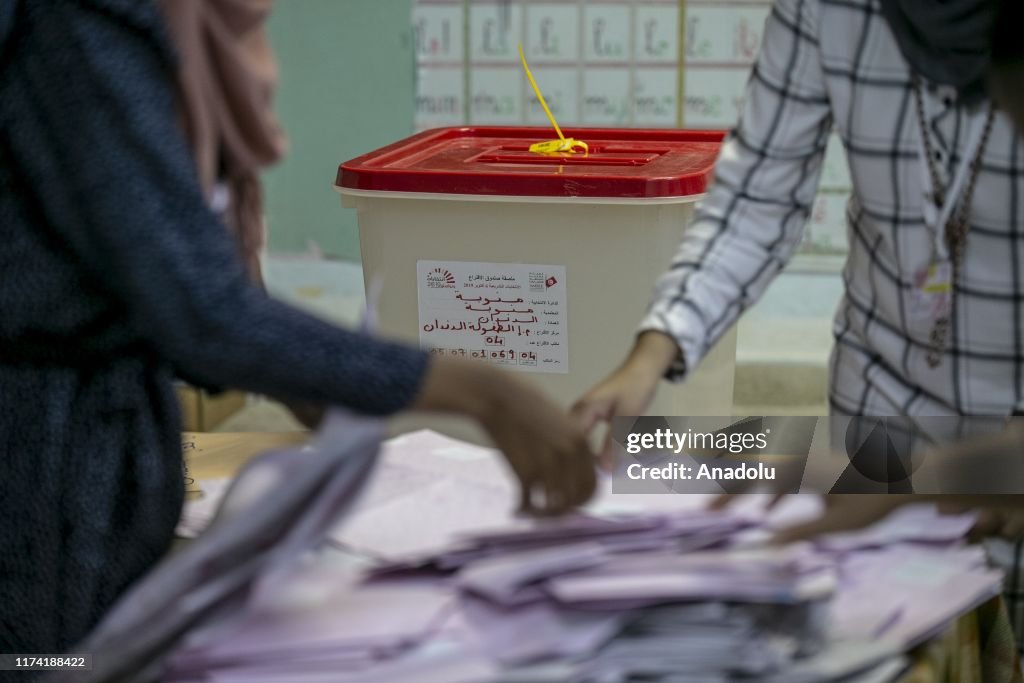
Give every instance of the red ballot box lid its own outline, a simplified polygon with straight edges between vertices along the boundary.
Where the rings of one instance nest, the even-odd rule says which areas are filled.
[[[543,155],[529,151],[530,144],[555,138],[552,129],[543,127],[454,127],[429,130],[339,165],[336,186],[343,190],[440,194],[498,196],[622,198],[664,198],[700,195],[706,190],[725,132],[719,131],[624,129],[564,129],[565,136],[588,143],[589,153]]]

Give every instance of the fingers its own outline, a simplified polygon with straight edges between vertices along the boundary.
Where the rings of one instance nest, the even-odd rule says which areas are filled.
[[[1019,514],[1012,514],[1012,512],[1006,522],[999,531],[999,536],[1010,541],[1015,541],[1024,536],[1024,521]]]
[[[971,529],[968,535],[968,540],[972,542],[976,542],[988,537],[997,535],[1001,525],[1000,520],[1001,516],[993,510],[987,510],[978,515],[974,525]]]
[[[583,431],[585,436],[593,437],[595,429],[599,424],[609,424],[620,415],[640,415],[644,414],[652,398],[660,374],[650,375],[634,370],[620,369],[611,375],[581,398],[571,409],[570,414],[572,418]],[[598,463],[603,470],[611,470],[614,459],[614,443],[609,430],[598,453]]]
[[[520,486],[520,501],[518,511],[523,514],[532,514],[533,509],[532,504],[533,489],[535,485],[535,480],[531,477],[522,475],[516,472]]]
[[[575,435],[559,446],[539,449],[531,444],[517,444],[516,449],[521,448],[520,453],[527,454],[528,463],[525,470],[517,471],[521,486],[521,497],[520,510],[525,513],[538,516],[551,516],[563,514],[586,503],[595,492],[597,479],[594,467],[594,457],[582,435]]]
[[[1000,530],[999,535],[1006,539],[1015,540],[1024,536],[1024,517],[1019,511],[1013,510],[1006,511],[1006,517],[1003,525]]]
[[[568,454],[555,450],[545,454],[541,459],[542,473],[544,484],[543,490],[544,496],[543,504],[535,507],[542,513],[548,515],[557,515],[565,513],[572,507],[573,493],[575,486],[572,463],[568,462]]]
[[[885,517],[904,501],[898,496],[845,494],[841,495],[825,495],[825,509],[821,517],[810,522],[783,529],[775,535],[772,542],[776,544],[790,543],[807,539],[821,535],[860,529],[868,526]]]
[[[1013,540],[1019,539],[1024,531],[1024,519],[1016,510],[994,507],[982,509],[977,515],[975,523],[968,536],[970,541],[979,541],[989,537],[997,536]]]
[[[579,486],[578,492],[579,499],[576,505],[582,505],[589,501],[594,495],[597,489],[598,479],[597,473],[594,467],[594,456],[585,439],[581,441],[578,447],[579,475],[576,479]]]
[[[561,475],[568,484],[568,506],[577,507],[586,503],[593,495],[596,489],[597,478],[594,466],[594,456],[584,436],[580,434],[575,437],[570,445],[570,450],[566,457],[559,458],[562,465],[563,471]]]
[[[552,486],[556,478],[551,474],[546,463],[550,460],[539,449],[531,454],[525,450],[524,445],[517,439],[515,443],[505,445],[504,449],[507,459],[518,479],[520,486],[520,512],[532,516],[544,515],[549,505],[555,502],[557,495]]]
[[[610,473],[614,468],[614,453],[615,443],[613,437],[612,431],[608,430],[607,434],[605,435],[601,449],[597,457],[597,461],[602,470]]]
[[[615,403],[613,399],[592,397],[588,394],[574,404],[570,411],[570,417],[582,431],[584,436],[596,438],[595,430],[599,425],[609,423],[614,416],[615,410]],[[614,463],[614,446],[610,429],[604,437],[596,458],[597,465],[604,471],[611,471]]]
[[[585,396],[574,404],[570,411],[570,417],[580,428],[584,434],[588,434],[600,423],[609,421],[612,407],[611,401],[592,398]]]
[[[559,511],[564,512],[585,504],[592,496],[596,488],[596,475],[594,467],[594,456],[582,434],[577,434],[572,439],[564,451],[556,453],[554,459],[557,489],[562,497]]]
[[[500,395],[498,406],[487,411],[480,419],[520,482],[520,512],[536,515],[550,515],[563,514],[587,502],[596,488],[596,473],[594,469],[594,453],[588,444],[582,425],[588,424],[592,427],[600,421],[603,409],[600,403],[583,399],[574,408],[573,416],[566,415],[561,408],[526,383],[506,381],[508,385]]]

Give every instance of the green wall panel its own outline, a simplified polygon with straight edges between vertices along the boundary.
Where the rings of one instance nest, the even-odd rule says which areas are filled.
[[[414,112],[414,59],[411,36],[412,0],[278,0],[269,23],[270,37],[278,59],[281,77],[275,106],[290,139],[287,159],[264,174],[270,250],[288,252],[305,251],[311,239],[329,256],[359,260],[359,247],[354,210],[343,210],[331,187],[338,163],[404,137],[412,132]]]

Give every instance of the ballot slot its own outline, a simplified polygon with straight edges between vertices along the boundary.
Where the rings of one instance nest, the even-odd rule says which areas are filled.
[[[337,187],[348,187],[368,179],[376,172],[392,174],[407,171],[411,173],[439,173],[461,171],[465,165],[480,162],[535,163],[542,166],[560,161],[578,166],[599,165],[644,167],[655,161],[666,162],[671,167],[660,172],[672,175],[692,175],[702,177],[707,174],[718,151],[723,133],[719,131],[662,131],[594,129],[577,129],[566,132],[588,139],[588,153],[566,153],[546,155],[530,152],[530,148],[542,131],[534,128],[511,128],[482,126],[441,129],[424,132],[344,164],[339,169]],[[609,188],[608,197],[618,196],[613,188]]]
[[[532,152],[526,144],[503,145],[496,149],[486,151],[474,157],[467,159],[467,163],[536,165],[545,166],[643,166],[669,153],[670,149],[660,148],[653,149],[635,148],[624,148],[620,146],[593,144],[587,155],[562,153],[546,155]]]

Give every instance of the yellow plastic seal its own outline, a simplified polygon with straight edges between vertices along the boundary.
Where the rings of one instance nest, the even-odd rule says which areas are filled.
[[[589,151],[589,147],[585,142],[571,138],[566,138],[561,130],[530,70],[521,44],[519,44],[519,52],[524,70],[529,81],[541,105],[560,139],[536,143],[530,146],[529,150],[534,153],[549,155],[565,153],[572,154],[581,151],[586,155]]]

